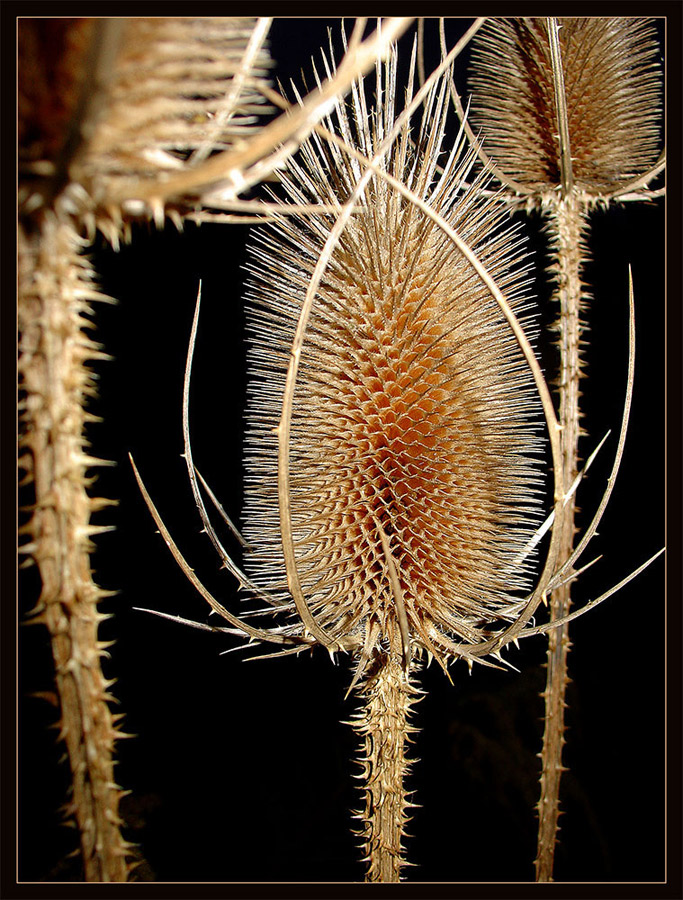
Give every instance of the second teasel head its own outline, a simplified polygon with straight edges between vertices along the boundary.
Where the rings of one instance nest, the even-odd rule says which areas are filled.
[[[567,108],[568,128],[574,180],[578,190],[592,196],[608,195],[649,170],[655,162],[659,153],[661,80],[656,33],[651,19],[614,17],[592,18],[565,17],[557,20]],[[541,194],[558,186],[561,181],[558,123],[547,19],[543,18],[489,19],[473,41],[470,73],[472,126],[482,134],[484,149],[504,175],[526,191]]]

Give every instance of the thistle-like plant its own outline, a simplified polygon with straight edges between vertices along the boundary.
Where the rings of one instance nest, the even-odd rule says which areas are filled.
[[[369,158],[381,157],[361,194],[364,170],[338,146],[313,139],[281,179],[292,202],[334,204],[355,197],[355,208],[334,246],[328,240],[338,220],[286,220],[257,246],[251,291],[252,377],[245,537],[251,549],[245,558],[259,591],[270,595],[272,604],[300,612],[294,634],[311,634],[326,647],[353,650],[353,686],[359,684],[363,704],[354,723],[364,739],[362,757],[366,804],[360,813],[369,880],[398,881],[407,804],[404,785],[410,717],[421,656],[432,654],[445,669],[449,658],[469,657],[469,648],[492,638],[496,624],[516,621],[526,567],[514,565],[533,533],[539,445],[533,427],[533,380],[511,328],[478,272],[434,221],[380,177],[384,172],[404,185],[467,242],[505,294],[511,310],[521,314],[520,271],[513,254],[514,235],[499,232],[501,211],[493,201],[477,201],[476,186],[462,190],[473,160],[463,152],[463,136],[444,154],[446,80],[437,80],[425,98],[421,127],[413,149],[409,119],[395,135],[395,62],[377,72],[375,107],[368,116],[366,84],[354,85],[352,110],[339,104],[327,128]],[[319,261],[324,248],[328,259],[323,270]],[[290,365],[292,347],[297,355],[296,369]]]
[[[189,475],[206,529],[242,588],[269,610],[265,621],[238,618],[209,594],[183,560],[159,517],[160,529],[193,583],[236,632],[296,654],[318,645],[354,660],[347,676],[357,694],[364,804],[359,812],[370,880],[396,880],[406,859],[401,845],[408,805],[406,732],[422,660],[433,655],[445,669],[454,657],[497,664],[508,642],[548,629],[533,622],[546,592],[574,574],[557,562],[561,511],[577,489],[562,487],[561,446],[548,392],[520,322],[527,321],[523,270],[509,271],[508,264],[519,258],[518,238],[501,229],[502,202],[491,198],[462,143],[440,151],[445,120],[443,68],[419,94],[440,127],[424,127],[415,146],[409,124],[418,100],[404,113],[392,92],[394,63],[378,79],[378,102],[358,83],[346,108],[340,94],[385,51],[407,22],[387,22],[364,42],[365,20],[358,20],[341,63],[300,103],[291,107],[250,72],[249,65],[259,59],[268,21],[248,23],[239,63],[207,97],[199,89],[188,106],[175,56],[166,57],[171,81],[160,84],[154,64],[145,67],[148,79],[134,78],[140,61],[158,59],[154,36],[185,33],[185,53],[200,66],[206,62],[204,41],[220,27],[198,20],[160,20],[133,25],[89,21],[69,26],[55,96],[66,103],[61,117],[32,119],[52,126],[42,151],[34,144],[22,170],[21,221],[28,235],[20,261],[26,311],[42,302],[34,287],[59,283],[47,293],[81,299],[65,306],[75,322],[66,345],[78,356],[40,378],[40,330],[22,360],[28,402],[75,383],[77,389],[69,408],[81,416],[83,388],[91,389],[79,358],[97,350],[83,334],[82,301],[94,296],[93,273],[82,255],[98,227],[116,247],[140,218],[231,222],[253,212],[278,220],[272,232],[253,243],[250,318],[253,338],[248,546],[242,572],[220,545],[201,498],[189,442],[189,366],[186,374],[185,447]],[[533,570],[537,502],[539,408],[544,407],[556,478],[555,527],[533,590],[523,593]],[[252,86],[285,112],[264,128],[232,135],[231,103],[242,97],[240,87]],[[125,878],[125,871],[101,871],[108,840],[91,843],[87,801],[74,794],[73,810],[83,830],[87,878]],[[86,643],[61,641],[67,685],[81,658],[98,674],[95,595],[85,612],[90,625]],[[243,200],[239,195],[280,168],[332,104],[336,111],[285,170],[282,188],[265,201]],[[61,503],[62,519],[87,530],[92,503],[84,489]],[[47,442],[81,465],[82,429],[77,422],[66,443],[54,428]],[[56,320],[42,318],[46,346],[59,334],[65,305],[55,301]],[[109,731],[88,755],[107,765]],[[133,128],[126,109],[135,96],[145,129]],[[87,729],[74,724],[75,747],[93,746]],[[603,504],[575,553],[583,552],[603,512]],[[59,482],[48,470],[40,508]],[[449,554],[428,553],[447,534]],[[28,549],[45,558],[45,542],[32,540]],[[360,374],[376,362],[377,377],[367,383]],[[89,546],[77,558],[89,578]],[[104,42],[89,43],[89,28],[104,32]],[[272,611],[281,613],[281,624],[272,629],[267,620]],[[457,492],[459,477],[467,480],[467,498]],[[362,368],[339,365],[340,352]],[[461,539],[470,528],[478,546]],[[71,569],[57,564],[57,579]],[[286,290],[271,286],[275,274]]]
[[[160,227],[167,216],[179,227],[186,218],[230,218],[225,209],[240,209],[239,195],[253,182],[266,177],[314,123],[326,91],[333,94],[373,60],[405,26],[405,20],[390,20],[383,36],[376,34],[362,44],[335,84],[325,85],[294,119],[277,119],[264,130],[257,129],[268,62],[264,46],[270,19],[225,18],[18,19],[19,120],[19,366],[24,390],[20,462],[34,486],[32,514],[22,531],[30,537],[21,550],[38,567],[43,586],[30,621],[47,625],[51,635],[61,718],[60,734],[66,742],[74,789],[67,811],[79,825],[86,880],[125,881],[129,846],[119,833],[118,803],[122,793],[113,776],[112,744],[120,735],[107,703],[111,698],[99,664],[107,645],[98,638],[100,589],[91,577],[92,536],[111,528],[91,523],[90,514],[111,502],[90,496],[88,470],[104,463],[87,453],[86,424],[94,418],[86,409],[86,398],[95,392],[91,363],[106,356],[89,335],[91,303],[107,299],[96,289],[94,272],[85,254],[99,231],[116,249],[129,235],[133,220],[152,220]]]
[[[549,248],[549,270],[560,315],[556,326],[560,351],[559,416],[562,429],[563,483],[565,492],[578,476],[580,423],[579,392],[586,327],[585,312],[591,295],[585,281],[590,211],[624,199],[653,199],[647,186],[664,167],[663,153],[658,160],[660,140],[660,78],[657,43],[652,21],[640,18],[553,18],[544,19],[491,19],[473,41],[471,77],[473,126],[481,131],[486,159],[493,163],[498,178],[512,194],[511,201],[543,213]],[[546,713],[540,800],[537,879],[551,881],[557,829],[569,639],[566,624],[549,635]],[[561,563],[570,558],[574,547],[576,506],[573,497],[563,510]],[[571,586],[567,583],[552,592],[551,619],[562,619],[570,609]]]
[[[249,301],[253,346],[244,571],[228,555],[210,521],[200,489],[189,440],[189,385],[196,316],[185,379],[184,454],[201,519],[225,565],[258,603],[285,617],[282,624],[269,630],[229,611],[207,591],[184,559],[135,472],[159,529],[188,578],[230,627],[195,625],[281,645],[279,656],[317,646],[352,655],[351,682],[363,703],[354,723],[364,740],[361,758],[365,805],[359,812],[368,881],[399,880],[408,804],[404,782],[408,767],[406,743],[421,657],[435,658],[445,670],[453,659],[491,663],[511,641],[548,629],[528,623],[547,592],[576,576],[571,568],[596,529],[604,504],[572,556],[558,565],[564,510],[575,493],[578,478],[563,487],[560,430],[542,374],[518,317],[523,306],[519,264],[511,250],[516,238],[500,228],[504,209],[472,172],[473,154],[464,154],[462,131],[448,152],[444,151],[447,82],[444,61],[413,99],[414,56],[404,110],[397,107],[394,62],[376,72],[375,105],[369,114],[366,83],[354,84],[350,109],[341,103],[279,175],[286,200],[300,208],[338,208],[338,214],[284,218],[255,245]],[[557,480],[550,544],[534,589],[525,593],[528,566],[537,540],[538,441],[533,416],[544,410]],[[425,103],[421,125],[413,139],[410,117],[419,102]]]

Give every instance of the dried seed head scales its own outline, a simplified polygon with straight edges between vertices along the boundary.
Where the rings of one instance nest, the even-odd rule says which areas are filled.
[[[613,190],[651,168],[657,157],[660,138],[661,74],[658,61],[659,50],[651,18],[558,18],[571,153],[574,178],[580,188],[594,194]],[[485,150],[508,176],[525,186],[540,189],[560,183],[559,141],[553,78],[546,19],[541,18],[489,19],[473,41],[471,69],[472,119],[475,130],[481,129]]]
[[[527,364],[501,311],[472,267],[433,222],[376,174],[343,232],[322,279],[307,327],[293,400],[290,453],[291,514],[297,570],[306,600],[320,624],[334,637],[373,633],[384,641],[397,612],[381,538],[384,531],[398,574],[412,639],[442,656],[454,641],[470,644],[483,640],[491,625],[513,617],[529,572],[511,564],[537,527],[541,478],[540,406]],[[310,279],[334,217],[287,217],[255,239],[247,311],[251,338],[245,535],[254,549],[247,563],[254,580],[287,602],[287,585],[280,530],[277,478],[277,434],[291,344]],[[407,123],[381,165],[432,205],[474,249],[523,323],[530,325],[518,235],[506,225],[497,203],[463,182],[472,175],[472,157],[465,152],[443,153],[447,108],[443,84],[437,83],[427,100],[416,142]],[[337,147],[313,137],[281,176],[288,198],[295,202],[339,204],[350,197],[363,168]],[[379,75],[383,82],[374,113],[368,117],[363,84],[357,85],[348,104],[339,103],[325,125],[371,157],[394,123],[395,63],[393,59]]]

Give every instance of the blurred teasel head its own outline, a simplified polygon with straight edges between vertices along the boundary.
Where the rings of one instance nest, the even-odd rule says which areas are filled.
[[[506,224],[502,205],[480,191],[484,179],[473,174],[474,154],[466,149],[462,132],[447,143],[448,78],[434,79],[423,103],[421,123],[413,127],[409,116],[397,127],[396,56],[376,71],[375,102],[370,112],[365,82],[356,83],[348,102],[338,100],[324,127],[377,164],[373,172],[326,135],[313,135],[280,174],[284,196],[295,204],[355,205],[336,241],[329,240],[336,213],[283,217],[255,240],[251,252],[248,318],[251,339],[245,535],[252,549],[244,561],[251,578],[282,610],[296,613],[290,593],[293,572],[317,627],[337,646],[355,648],[364,660],[402,644],[426,651],[445,665],[449,658],[463,657],[519,615],[530,574],[524,549],[538,525],[543,444],[541,406],[528,363],[504,315],[480,275],[435,220],[395,186],[397,181],[467,242],[526,329],[531,327],[520,236]],[[292,560],[283,555],[283,523],[291,534]],[[286,627],[291,636],[304,634],[299,619]],[[404,106],[413,98],[411,68]],[[283,418],[287,423],[283,478]],[[312,303],[306,307],[314,276]]]
[[[160,226],[166,213],[179,225],[183,216],[201,209],[201,189],[175,190],[170,204],[166,188],[169,177],[198,170],[208,158],[250,137],[261,126],[265,108],[261,89],[267,79],[270,62],[266,47],[267,20],[233,17],[118,18],[18,19],[19,92],[18,97],[20,213],[27,218],[59,199],[58,210],[78,218],[91,238],[98,228],[113,245],[128,235],[130,218],[153,218]]]

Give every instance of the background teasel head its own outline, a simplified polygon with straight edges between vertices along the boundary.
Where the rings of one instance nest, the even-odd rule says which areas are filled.
[[[648,170],[657,159],[660,137],[660,114],[661,76],[658,59],[659,49],[651,19],[634,18],[565,18],[558,19],[573,175],[577,188],[589,195],[609,194]],[[471,118],[474,129],[481,129],[485,151],[505,175],[526,189],[541,193],[561,184],[560,153],[553,73],[546,18],[521,18],[517,19],[489,19],[472,43],[471,81],[472,93]]]
[[[291,524],[298,577],[312,614],[332,639],[363,648],[363,657],[388,646],[392,633],[408,632],[412,642],[441,660],[462,655],[521,609],[518,591],[527,586],[527,567],[514,565],[538,523],[540,405],[527,363],[503,314],[474,269],[438,226],[377,173],[372,175],[329,258],[311,308],[294,388],[289,452]],[[245,535],[253,551],[244,560],[256,583],[289,609],[278,492],[278,431],[291,348],[308,286],[335,217],[288,217],[260,236],[254,245],[248,312],[252,340]],[[414,144],[408,120],[378,165],[433,208],[474,249],[517,315],[529,325],[519,235],[501,227],[504,213],[494,200],[481,198],[479,178],[471,186],[473,155],[465,151],[462,132],[446,153],[447,82],[442,77],[429,92]],[[285,196],[294,203],[341,204],[350,198],[365,169],[340,148],[314,135],[281,175]],[[365,84],[356,84],[349,103],[338,102],[326,126],[371,159],[395,124],[396,58],[377,72],[375,111],[368,115]]]
[[[18,30],[20,85],[18,105],[21,173],[20,210],[31,214],[69,185],[62,199],[63,209],[83,221],[91,237],[97,227],[114,244],[127,232],[130,217],[153,217],[161,225],[165,205],[148,193],[151,184],[161,185],[167,176],[199,167],[209,157],[252,135],[265,108],[259,87],[268,75],[269,59],[264,45],[266,29],[254,18],[218,17],[138,18],[106,19],[20,19]],[[190,192],[181,204],[170,205],[169,214],[179,223],[179,213],[193,211],[199,194]],[[145,201],[134,199],[142,187]]]

